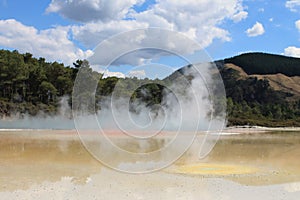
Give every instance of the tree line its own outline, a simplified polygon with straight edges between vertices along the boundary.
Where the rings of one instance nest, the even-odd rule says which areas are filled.
[[[118,90],[116,94],[120,96],[130,96],[130,102],[138,99],[144,102],[147,106],[151,106],[162,103],[164,85],[171,84],[172,79],[172,75],[163,80],[155,80],[155,83],[144,85],[150,80],[148,79],[109,77],[103,79],[101,74],[92,70],[86,61],[77,60],[72,66],[66,66],[62,63],[54,62],[48,62],[43,58],[35,58],[29,53],[22,54],[17,51],[0,50],[0,116],[5,116],[22,115],[26,113],[34,116],[42,112],[48,115],[53,115],[58,114],[61,98],[65,96],[71,97],[74,84],[78,71],[83,68],[87,73],[97,80],[96,103],[96,110],[101,108],[101,100],[111,94],[118,83]],[[272,90],[268,81],[255,78],[239,79],[239,75],[236,71],[222,67],[222,63],[226,63],[231,62],[240,66],[249,74],[257,73],[262,74],[266,74],[279,72],[288,75],[293,76],[300,75],[299,65],[300,59],[296,59],[266,54],[258,54],[252,53],[231,58],[217,63],[220,72],[224,81],[227,97],[228,125],[244,125],[283,126],[300,126],[300,100],[291,102],[286,100],[289,94]],[[133,94],[129,91],[136,90]],[[147,90],[147,95],[142,95]],[[72,99],[68,102],[71,106]],[[137,87],[137,85],[143,85],[143,87]]]

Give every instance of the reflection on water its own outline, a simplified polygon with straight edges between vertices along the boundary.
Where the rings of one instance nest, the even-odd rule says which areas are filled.
[[[249,166],[254,166],[260,168],[261,172],[256,174],[257,176],[253,175],[251,178],[247,177],[230,177],[230,179],[241,183],[254,185],[269,184],[300,181],[300,132],[275,132],[273,133],[257,134],[224,136],[221,138],[208,158],[208,162],[231,163]]]
[[[294,132],[222,136],[210,155],[201,161],[190,159],[191,153],[190,151],[174,165],[160,172],[144,175],[133,175],[121,173],[105,168],[89,154],[81,144],[75,131],[39,131],[5,132],[1,131],[0,136],[0,199],[128,199],[233,199],[299,199],[300,186],[300,165],[300,133]],[[164,143],[159,139],[156,143],[153,139],[149,148],[158,148]],[[139,148],[139,145],[131,145],[130,149]]]
[[[60,180],[62,176],[72,176],[79,180],[87,178],[92,173],[99,172],[100,168],[99,162],[95,161],[80,143],[75,133],[71,134],[64,131],[57,131],[53,134],[46,131],[32,132],[0,132],[0,190],[9,190],[17,188],[26,188],[32,184],[41,182],[47,180],[52,181],[56,181]]]

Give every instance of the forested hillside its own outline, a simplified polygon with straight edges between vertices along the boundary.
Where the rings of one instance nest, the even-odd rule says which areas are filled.
[[[280,73],[284,74],[288,76],[300,76],[300,59],[298,58],[289,57],[264,53],[247,53],[241,55],[230,58],[224,60],[225,63],[231,63],[241,67],[248,75],[255,74],[275,74]]]
[[[238,69],[237,66],[233,67],[226,63],[223,68],[220,70],[222,75],[227,96],[227,105],[229,121],[229,125],[248,125],[275,126],[300,126],[300,96],[292,93],[292,90],[286,88],[285,82],[294,81],[289,77],[285,76],[280,82],[279,86],[275,88],[270,78],[274,75],[267,75],[263,76],[259,75],[248,75],[243,71]],[[300,86],[300,82],[292,82],[299,86]],[[275,80],[279,78],[275,76]]]
[[[300,126],[300,90],[298,92],[300,76],[300,59],[261,53],[249,53],[216,62],[223,79],[227,95],[228,125],[251,125],[274,126]],[[15,51],[0,50],[0,117],[23,117],[25,113],[33,116],[42,113],[46,115],[54,115],[58,114],[61,99],[65,96],[70,97],[72,92],[74,82],[79,68],[84,67],[90,72],[92,71],[87,62],[78,60],[74,64],[74,66],[64,66],[64,64],[55,62],[46,62],[44,58],[33,58],[30,53],[22,54]],[[96,96],[96,102],[100,102],[102,98],[110,95],[114,89],[115,85],[119,83],[119,95],[129,95],[129,90],[133,89],[137,85],[142,85],[147,79],[107,77],[99,80]],[[131,101],[138,99],[144,101],[148,107],[161,103],[164,89],[159,83],[170,84],[173,75],[163,80],[156,80],[158,84],[148,84],[138,89],[131,97]],[[102,75],[96,72],[92,72],[97,79]],[[149,95],[142,95],[146,89]],[[98,105],[97,109],[102,109],[99,103]],[[181,69],[174,73],[181,73]],[[131,111],[136,111],[133,106]],[[71,104],[71,98],[68,103]]]
[[[71,104],[71,96],[75,79],[79,68],[82,67],[88,68],[87,71],[91,72],[92,70],[86,61],[77,60],[72,67],[68,66],[64,66],[64,64],[55,62],[46,62],[44,58],[33,58],[31,53],[21,54],[17,51],[0,50],[0,117],[7,117],[14,116],[21,117],[26,113],[33,116],[39,114],[54,115],[58,114],[61,99],[65,96],[69,98],[69,104]],[[133,90],[137,84],[142,84],[146,80],[142,80],[135,78],[128,78],[120,79],[116,77],[108,77],[100,80],[101,74],[95,72],[92,72],[95,77],[99,79],[96,96],[96,102],[100,102],[102,98],[111,94],[117,82],[119,82],[120,90],[120,95],[127,95],[128,91]],[[147,98],[143,98],[142,91],[143,88],[139,88],[133,95],[132,100],[139,97],[149,105],[160,103],[162,92],[162,87],[158,84],[144,86],[152,92]]]
[[[230,58],[223,61],[219,61],[219,66],[224,82],[228,99],[229,122],[233,125],[238,124],[263,125],[268,126],[300,126],[300,81],[300,59],[278,55],[275,55],[263,53],[247,53]]]
[[[46,62],[44,58],[37,59],[32,57],[31,53],[21,54],[16,51],[0,50],[0,107],[0,113],[3,115],[9,115],[17,113],[27,113],[34,115],[41,111],[51,114],[52,113],[56,113],[58,108],[58,98],[64,95],[70,95],[72,90],[73,83],[78,69],[64,66],[63,64],[55,62],[52,63]]]

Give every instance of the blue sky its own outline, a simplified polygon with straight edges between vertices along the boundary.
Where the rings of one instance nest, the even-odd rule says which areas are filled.
[[[230,42],[220,44],[218,41],[208,49],[214,55],[213,57],[218,58],[229,57],[244,52],[253,51],[273,53],[278,54],[284,54],[284,49],[290,46],[299,46],[300,33],[295,26],[295,22],[300,19],[300,12],[292,12],[287,8],[285,7],[286,1],[281,0],[275,1],[268,1],[255,0],[251,1],[245,1],[244,5],[247,6],[248,18],[236,24],[229,21],[227,21],[223,24],[221,26],[230,30],[232,41]],[[258,21],[263,24],[265,31],[263,35],[255,37],[248,37],[245,31]]]
[[[77,59],[84,59],[94,54],[94,50],[99,43],[116,34],[140,28],[158,27],[179,32],[196,41],[205,49],[210,57],[215,60],[233,56],[245,52],[265,52],[300,57],[300,4],[300,0],[229,0],[225,1],[217,0],[191,0],[187,1],[171,0],[117,0],[113,1],[87,0],[76,1],[60,0],[37,1],[33,0],[22,1],[16,0],[0,0],[0,48],[9,49],[16,49],[23,53],[30,52],[36,57],[44,57],[50,61],[56,60],[70,65]],[[156,62],[176,68],[185,63],[174,57],[162,57],[151,60],[147,54],[141,54],[122,59],[122,63],[112,67],[108,72],[119,72],[124,74],[133,66]],[[159,41],[148,41],[135,40],[130,42],[126,41],[128,46],[143,47],[147,44],[151,44]],[[180,49],[184,54],[192,50],[179,43],[174,45],[174,49]],[[159,45],[163,49],[169,47],[171,41],[160,41]],[[111,46],[118,48],[124,48],[119,42]],[[97,55],[101,61],[101,55]]]

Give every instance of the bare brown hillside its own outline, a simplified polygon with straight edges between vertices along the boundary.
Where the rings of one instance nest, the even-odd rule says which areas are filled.
[[[300,98],[300,76],[296,76],[290,77],[280,73],[276,74],[260,75],[259,74],[249,75],[240,67],[236,65],[230,63],[226,64],[225,63],[225,68],[230,68],[234,70],[239,72],[240,78],[241,79],[246,79],[250,77],[255,77],[259,79],[259,80],[264,79],[268,81],[273,90],[289,93],[291,94],[291,97],[288,97],[289,100],[299,100]]]

